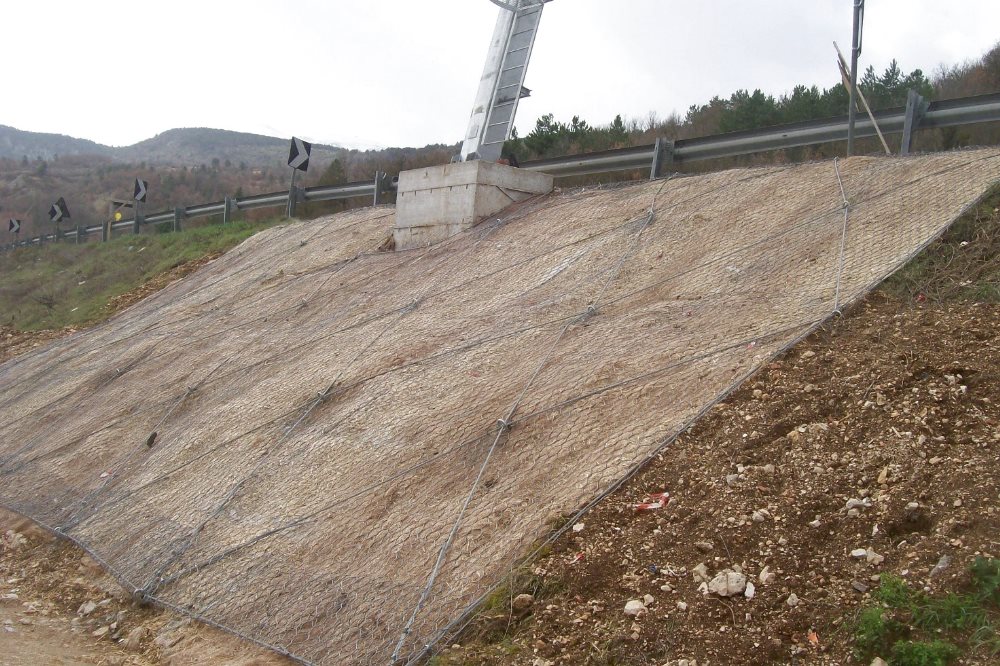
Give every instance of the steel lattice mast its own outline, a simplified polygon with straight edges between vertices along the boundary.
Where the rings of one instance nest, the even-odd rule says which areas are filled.
[[[510,136],[518,101],[530,93],[523,85],[527,68],[544,4],[551,0],[490,0],[501,8],[497,21],[468,127],[461,149],[460,159],[464,161],[479,159],[494,161],[500,157],[503,144]]]

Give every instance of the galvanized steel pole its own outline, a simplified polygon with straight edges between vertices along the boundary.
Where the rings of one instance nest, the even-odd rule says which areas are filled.
[[[863,20],[864,0],[854,0],[851,66],[850,97],[848,115],[848,133],[847,156],[853,155],[855,121],[857,102],[857,72],[858,60],[861,50],[861,32]]]

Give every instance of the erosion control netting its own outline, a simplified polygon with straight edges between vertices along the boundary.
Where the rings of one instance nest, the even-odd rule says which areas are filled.
[[[409,662],[454,630],[456,621],[553,528],[553,520],[601,496],[750,373],[864,292],[918,251],[1000,178],[1000,150],[982,150],[904,158],[865,158],[673,178],[619,188],[563,192],[531,200],[439,245],[405,252],[380,251],[394,220],[391,208],[366,209],[262,232],[198,272],[101,325],[0,366],[0,503],[76,540],[136,594],[305,661],[332,664]]]

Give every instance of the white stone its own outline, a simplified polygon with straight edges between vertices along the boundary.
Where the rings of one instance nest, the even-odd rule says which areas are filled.
[[[756,588],[752,582],[747,582],[745,588],[744,592],[744,596],[748,599],[752,599],[754,597]]]
[[[637,616],[646,611],[646,607],[641,600],[629,600],[624,607],[624,614],[631,616]]]
[[[793,593],[788,596],[786,600],[787,605],[791,607],[796,607],[799,603],[799,598]]]
[[[708,587],[709,591],[724,597],[732,596],[743,593],[746,588],[747,583],[746,576],[740,573],[729,571],[724,571],[719,573],[709,582]]]

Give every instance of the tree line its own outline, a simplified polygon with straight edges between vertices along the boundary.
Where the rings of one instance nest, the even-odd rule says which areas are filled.
[[[745,130],[847,114],[849,102],[849,91],[842,82],[827,88],[802,84],[794,86],[790,92],[776,96],[759,90],[737,90],[727,97],[716,96],[707,102],[690,106],[683,116],[675,113],[662,120],[654,111],[642,118],[625,119],[619,114],[607,125],[592,125],[578,115],[565,122],[555,119],[552,113],[538,118],[532,131],[522,138],[515,134],[505,146],[505,151],[522,161],[624,147],[652,141],[657,136],[679,139]],[[1000,91],[1000,43],[977,61],[940,69],[931,79],[920,68],[905,73],[895,58],[881,74],[869,65],[860,78],[859,87],[873,110],[886,109],[905,105],[908,92],[912,88],[927,99],[941,99]],[[964,137],[969,140],[977,138],[986,143],[996,143],[996,128]],[[963,137],[955,132],[951,142],[960,144]]]

